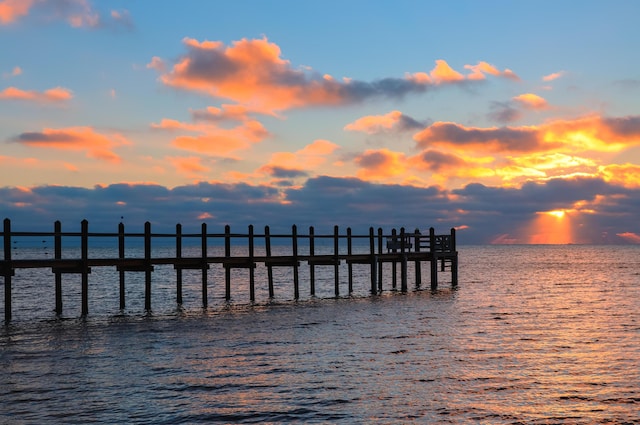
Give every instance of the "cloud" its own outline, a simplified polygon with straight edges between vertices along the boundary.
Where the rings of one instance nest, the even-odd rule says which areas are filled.
[[[195,132],[195,135],[181,135],[176,137],[172,143],[177,148],[193,152],[214,155],[227,155],[233,152],[246,149],[268,137],[269,133],[260,122],[248,119],[235,127],[229,128],[221,127],[215,123],[195,124],[185,123],[170,119],[164,119],[158,124],[151,124],[151,128],[172,131],[182,131]]]
[[[523,114],[519,108],[511,102],[496,102],[492,102],[490,107],[491,111],[486,115],[492,121],[498,122],[502,124],[505,124],[517,121],[522,118]]]
[[[12,70],[11,72],[7,72],[3,73],[3,78],[8,78],[15,77],[21,75],[23,71],[22,71],[21,67],[17,66],[15,66]]]
[[[640,144],[640,116],[617,117],[613,118],[594,116],[573,119],[549,121],[537,126],[503,127],[492,127],[486,128],[470,127],[448,122],[437,122],[414,135],[414,139],[419,147],[426,148],[433,146],[447,146],[453,148],[475,149],[486,152],[519,153],[535,152],[540,153],[549,152],[562,148],[566,153],[589,152],[618,152],[626,148]]]
[[[170,67],[160,57],[153,57],[147,67],[158,70],[160,82],[173,88],[204,93],[213,97],[232,100],[253,110],[271,114],[277,111],[310,106],[329,106],[353,103],[376,97],[399,98],[411,93],[422,93],[437,85],[456,84],[477,79],[469,79],[453,69],[443,60],[437,60],[435,68],[429,74],[422,72],[407,75],[403,78],[388,78],[367,82],[346,78],[340,81],[329,75],[318,73],[307,67],[294,68],[289,61],[282,58],[280,47],[266,39],[242,39],[227,46],[219,41],[200,41],[186,37],[183,42],[187,52]],[[488,68],[478,65],[473,75],[483,74]],[[509,76],[513,74],[503,72],[496,75]]]
[[[451,168],[457,168],[466,166],[467,162],[459,156],[435,150],[428,150],[421,153],[417,158],[421,167],[436,172]]]
[[[520,79],[514,72],[508,69],[501,71],[494,66],[484,61],[480,61],[475,65],[464,65],[465,69],[469,69],[473,72],[467,76],[467,79],[472,80],[482,80],[486,79],[486,73],[493,76],[507,78],[515,81],[519,81]]]
[[[246,228],[249,224],[287,230],[295,223],[301,229],[314,225],[318,233],[331,231],[334,225],[353,227],[355,233],[366,233],[369,226],[382,227],[388,232],[390,227],[426,230],[433,225],[438,233],[447,233],[452,226],[458,228],[458,243],[462,245],[507,241],[525,243],[532,239],[526,232],[540,211],[569,210],[576,225],[575,243],[627,243],[636,241],[633,235],[640,235],[640,226],[635,212],[640,208],[640,189],[630,189],[596,178],[557,179],[508,188],[487,186],[476,183],[455,190],[394,184],[377,184],[354,178],[316,177],[296,186],[278,188],[274,186],[202,182],[170,188],[155,184],[126,184],[98,185],[92,188],[61,186],[40,186],[28,188],[0,187],[0,208],[16,230],[49,231],[55,220],[62,219],[64,231],[75,231],[82,219],[88,219],[90,231],[115,231],[122,216],[128,230],[142,229],[145,221],[151,221],[153,231],[174,230],[176,223],[182,223],[184,232],[198,231],[203,220],[208,223],[211,233],[229,224],[233,230]],[[602,233],[610,235],[603,241]]]
[[[539,110],[543,110],[548,108],[548,104],[545,99],[537,95],[530,93],[526,93],[514,97],[513,100],[523,107],[527,109]]]
[[[167,159],[176,169],[180,173],[188,176],[194,178],[199,178],[205,175],[211,171],[211,168],[202,164],[203,159],[199,157],[168,157]]]
[[[71,99],[73,97],[73,93],[68,89],[62,87],[58,87],[46,90],[43,92],[31,91],[27,91],[12,87],[8,87],[0,92],[0,100],[15,100],[33,102],[45,104],[61,103]]]
[[[435,145],[448,145],[452,147],[471,147],[496,152],[530,152],[540,150],[543,142],[538,133],[534,128],[519,127],[481,128],[466,127],[458,124],[446,122],[437,122],[413,136],[420,148],[425,148]]]
[[[421,129],[428,125],[429,121],[420,122],[409,116],[399,111],[395,110],[383,115],[371,115],[360,118],[344,127],[344,130],[351,131],[357,131],[372,134],[394,130],[399,131],[407,131]]]
[[[354,161],[360,168],[357,174],[357,176],[365,180],[375,180],[377,179],[398,176],[406,171],[406,157],[404,153],[394,152],[387,149],[381,149],[377,150],[367,150],[355,158]]]
[[[133,29],[133,22],[128,10],[113,10],[107,15],[97,11],[89,0],[0,0],[0,25],[6,25],[14,23],[33,14],[37,15],[46,21],[64,21],[74,28],[90,28]]]
[[[328,157],[341,147],[329,141],[320,139],[295,152],[276,152],[272,154],[268,163],[258,169],[258,173],[266,174],[276,178],[285,179],[293,179],[301,177],[306,177],[315,169],[326,162]]]
[[[198,110],[190,111],[193,119],[196,121],[211,121],[215,122],[228,121],[236,121],[241,122],[249,120],[248,114],[252,112],[242,105],[237,105],[223,104],[221,108],[210,106],[203,110]]]
[[[70,128],[54,129],[46,128],[39,132],[24,132],[10,140],[13,142],[23,144],[31,147],[75,151],[85,151],[87,157],[115,163],[120,162],[120,157],[113,151],[116,147],[129,144],[129,142],[122,136],[118,134],[105,135],[97,132],[91,127],[68,127]]]
[[[565,75],[565,73],[564,71],[560,71],[558,72],[552,73],[542,77],[542,81],[547,82],[549,82],[557,79]]]
[[[0,25],[5,25],[10,24],[16,21],[20,18],[27,15],[32,7],[36,0],[2,0],[0,3]]]

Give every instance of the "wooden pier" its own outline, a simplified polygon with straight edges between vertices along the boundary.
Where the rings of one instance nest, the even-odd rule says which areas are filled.
[[[421,287],[421,263],[430,262],[430,286],[433,291],[438,287],[438,271],[450,269],[452,287],[457,285],[458,254],[456,248],[455,228],[445,235],[436,235],[432,227],[427,235],[418,230],[407,232],[402,228],[385,235],[380,227],[376,233],[372,226],[367,235],[354,235],[349,227],[341,234],[337,225],[331,235],[316,235],[312,226],[306,234],[299,234],[296,225],[292,226],[290,234],[271,234],[267,225],[262,234],[255,233],[251,224],[246,233],[232,233],[229,225],[225,226],[224,233],[209,233],[206,224],[202,224],[200,233],[183,234],[181,225],[177,223],[175,233],[152,233],[150,223],[146,221],[143,233],[125,233],[125,224],[119,223],[117,233],[101,233],[89,232],[89,222],[82,220],[80,232],[63,232],[59,221],[54,222],[54,232],[22,232],[12,231],[10,219],[4,219],[2,233],[4,258],[0,262],[0,275],[4,277],[4,302],[5,324],[12,320],[12,278],[18,269],[48,268],[53,272],[55,279],[55,313],[62,315],[62,275],[81,274],[81,316],[88,316],[88,280],[93,267],[115,267],[119,274],[119,309],[125,309],[125,272],[139,272],[145,275],[145,311],[151,311],[152,276],[155,265],[172,265],[176,274],[176,304],[182,305],[182,271],[187,270],[202,270],[202,305],[206,308],[208,304],[208,270],[213,263],[224,267],[226,301],[231,299],[231,276],[233,269],[249,269],[249,300],[255,302],[255,269],[259,263],[267,268],[269,298],[274,298],[273,267],[290,267],[293,272],[294,299],[300,297],[299,270],[303,262],[309,267],[309,281],[310,295],[315,296],[315,267],[331,265],[334,269],[334,295],[339,297],[339,265],[344,261],[348,267],[348,294],[353,291],[353,264],[370,265],[370,293],[374,295],[382,292],[383,263],[390,263],[392,268],[392,286],[396,288],[397,266],[401,269],[401,291],[408,291],[408,262],[414,262],[416,289]],[[54,258],[12,258],[12,245],[17,238],[35,240],[54,238]],[[109,239],[117,242],[118,258],[90,258],[89,253],[89,239]],[[171,257],[153,257],[151,248],[153,240],[175,240],[175,255]],[[80,257],[71,259],[63,257],[63,238],[80,238]],[[125,253],[126,241],[143,239],[144,257],[128,258]],[[183,240],[200,241],[201,255],[197,257],[183,257]],[[272,244],[274,240],[290,242],[291,255],[272,255]],[[332,240],[333,253],[316,253],[316,242],[320,240]],[[232,255],[232,243],[240,240],[245,241],[244,247],[248,250],[247,255]],[[224,256],[208,256],[208,246],[224,246]],[[354,247],[358,241],[360,246],[369,244],[365,252],[355,252]],[[256,243],[263,243],[264,255],[256,255]],[[308,249],[299,249],[304,242]]]

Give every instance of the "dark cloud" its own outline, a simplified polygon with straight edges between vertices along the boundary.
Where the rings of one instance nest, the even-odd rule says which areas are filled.
[[[530,152],[538,150],[541,144],[537,131],[529,128],[513,128],[509,127],[493,128],[469,128],[453,123],[439,122],[432,125],[414,136],[414,138],[420,147],[428,147],[433,144],[470,145],[483,145],[483,147],[498,151],[517,152]]]
[[[458,167],[463,166],[466,164],[464,160],[459,157],[455,155],[433,150],[427,150],[419,155],[419,159],[426,165],[428,169],[434,171],[438,171],[448,167]]]
[[[290,178],[305,177],[309,174],[303,170],[299,169],[295,169],[275,166],[269,166],[261,168],[270,175],[276,178]]]
[[[398,130],[405,131],[420,130],[432,124],[434,122],[429,119],[419,121],[405,114],[401,114],[399,121]]]
[[[522,112],[511,102],[496,102],[491,103],[490,109],[491,109],[487,116],[490,120],[503,124],[507,124],[519,120],[522,116]]]
[[[578,202],[590,203],[595,211],[580,215],[574,225],[581,242],[622,242],[614,235],[627,232],[640,233],[640,225],[635,214],[628,212],[640,210],[640,190],[623,188],[595,178],[557,179],[510,188],[491,187],[476,183],[451,191],[440,188],[376,184],[353,178],[318,177],[310,179],[302,186],[284,186],[280,188],[234,184],[199,183],[170,189],[159,185],[119,184],[89,188],[54,186],[43,186],[30,189],[0,188],[0,211],[3,216],[12,219],[13,229],[21,231],[52,231],[54,220],[62,220],[64,230],[75,231],[82,219],[88,219],[91,231],[115,231],[122,217],[128,229],[142,229],[144,221],[151,221],[154,231],[172,231],[177,223],[182,223],[186,232],[197,232],[202,222],[208,223],[210,232],[221,232],[227,223],[235,229],[244,229],[251,223],[259,228],[267,225],[285,231],[294,223],[303,229],[313,225],[320,232],[330,232],[334,224],[344,228],[348,226],[363,234],[370,227],[419,229],[426,230],[433,225],[439,232],[446,232],[452,227],[464,226],[458,233],[460,244],[487,243],[502,235],[514,235],[531,225],[537,216],[537,212],[568,208]],[[611,235],[604,241],[600,235]]]
[[[634,116],[630,116],[614,118],[603,118],[603,123],[615,133],[622,136],[640,136],[640,115],[636,115]]]
[[[26,132],[18,135],[9,140],[20,143],[44,143],[51,142],[49,143],[60,142],[79,141],[79,139],[71,134],[65,133],[53,133],[31,132]]]

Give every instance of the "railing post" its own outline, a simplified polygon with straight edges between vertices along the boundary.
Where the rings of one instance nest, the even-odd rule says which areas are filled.
[[[183,301],[182,287],[183,281],[182,267],[180,267],[179,261],[182,256],[182,226],[179,222],[176,226],[176,256],[177,260],[176,275],[176,302],[179,306],[182,305]]]
[[[203,308],[207,308],[208,304],[208,279],[207,258],[208,254],[207,249],[207,227],[206,223],[202,223],[201,228],[201,248],[202,268],[201,272],[202,276],[202,300]]]
[[[334,293],[337,298],[339,295],[339,237],[339,228],[336,224],[334,227],[334,234],[333,238],[334,244]]]
[[[310,260],[311,258],[310,265],[310,294],[312,297],[315,296],[315,265],[313,260],[315,253],[314,229],[315,227],[311,226],[309,228],[309,246]]]
[[[231,267],[225,265],[225,297],[226,301],[229,301],[231,297]],[[231,242],[230,229],[230,225],[225,225],[225,257],[230,259],[231,255]]]
[[[88,260],[88,222],[85,218],[81,223],[81,248],[82,270],[82,281],[81,285],[82,297],[82,316],[88,316]]]
[[[118,257],[121,261],[125,259],[125,226],[121,221],[118,226]],[[121,267],[119,271],[119,306],[120,310],[125,310],[125,273],[124,268]]]
[[[451,262],[451,272],[452,286],[455,287],[458,285],[458,255],[456,241],[456,229],[452,227],[451,232],[451,248],[453,255]]]
[[[62,299],[62,275],[59,271],[55,271],[55,309],[56,315],[61,316],[63,308]],[[59,260],[62,258],[61,224],[60,220],[54,223],[54,259]]]
[[[438,282],[437,281],[437,277],[438,255],[436,251],[436,243],[435,230],[432,226],[429,230],[430,255],[431,257],[430,261],[431,283],[431,289],[433,290],[437,289]]]
[[[378,228],[377,232],[378,240],[378,252],[379,256],[378,261],[378,292],[380,293],[382,292],[383,284],[382,279],[383,281],[383,263],[382,259],[383,249],[383,232],[382,228]]]
[[[9,324],[12,319],[12,275],[13,271],[11,263],[11,223],[9,218],[5,218],[3,223],[4,241],[4,253],[5,269],[3,270],[4,274],[4,285],[5,307],[5,325]]]
[[[396,290],[397,286],[397,263],[395,259],[392,259],[391,264],[392,262],[392,289]],[[398,252],[397,251],[396,246],[395,244],[397,240],[397,233],[395,228],[393,229],[392,230],[392,236],[393,246],[391,251],[394,253]]]
[[[375,252],[375,238],[374,231],[373,227],[369,227],[369,234],[370,256],[371,256],[370,263],[370,272],[371,294],[374,295],[377,293],[376,285],[377,277],[377,260]]]
[[[348,294],[351,295],[353,291],[353,267],[351,262],[347,261],[348,267]],[[351,227],[347,227],[347,255],[350,257],[352,254],[352,232]]]
[[[270,299],[274,298],[273,272],[272,265],[268,262],[271,258],[271,250],[270,229],[268,225],[264,229],[265,237],[265,250],[267,266],[268,280],[268,290]]]
[[[152,271],[151,266],[151,223],[147,221],[144,226],[144,241],[145,263],[145,308],[146,312],[151,312],[151,275]]]
[[[299,299],[299,287],[298,264],[298,247],[297,226],[293,224],[292,229],[292,242],[293,258],[294,280],[294,299],[297,300]]]
[[[420,288],[421,284],[421,263],[420,259],[416,259],[414,263],[415,272],[416,278],[416,288]],[[420,232],[418,228],[416,228],[414,234],[414,238],[415,252],[419,252],[420,250]]]
[[[249,276],[250,296],[250,300],[252,303],[255,302],[255,274],[254,265],[255,267],[254,260],[254,226],[250,224],[248,228],[249,234],[249,242],[248,240],[249,246]]]
[[[401,248],[401,291],[405,293],[408,289],[407,255],[406,250],[406,239],[405,230],[403,226],[400,230],[400,234],[401,242],[400,244]]]

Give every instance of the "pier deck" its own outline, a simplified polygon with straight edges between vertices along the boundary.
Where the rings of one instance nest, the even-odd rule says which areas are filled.
[[[207,308],[207,270],[214,264],[223,265],[225,272],[225,296],[228,301],[231,297],[231,274],[233,269],[249,269],[250,302],[255,302],[255,289],[254,269],[260,264],[268,269],[269,298],[274,298],[272,267],[290,267],[293,271],[294,297],[299,298],[299,268],[304,262],[309,269],[311,295],[315,295],[315,268],[319,266],[334,266],[335,296],[340,296],[338,266],[344,262],[348,265],[349,294],[353,283],[352,264],[370,264],[370,292],[374,295],[382,291],[382,264],[391,263],[393,282],[395,289],[396,269],[400,265],[402,291],[408,290],[407,262],[415,263],[416,287],[421,286],[421,263],[430,262],[431,289],[437,289],[438,272],[450,267],[452,287],[457,285],[458,254],[456,250],[455,229],[444,235],[436,235],[432,227],[427,235],[418,230],[408,233],[403,229],[386,234],[379,228],[376,234],[371,227],[368,235],[353,235],[350,228],[342,235],[336,225],[332,235],[316,235],[312,226],[307,234],[298,234],[297,226],[293,225],[290,234],[271,234],[267,225],[263,234],[255,234],[251,225],[246,233],[232,233],[228,225],[223,233],[208,233],[206,224],[202,224],[200,233],[183,234],[181,225],[177,224],[175,233],[151,233],[151,224],[147,222],[143,233],[125,233],[124,225],[120,222],[117,233],[97,233],[88,231],[88,221],[81,221],[81,232],[62,232],[60,221],[54,222],[54,232],[12,232],[10,219],[5,219],[2,233],[4,257],[0,262],[0,276],[4,276],[5,324],[11,321],[12,278],[19,269],[51,269],[55,277],[55,312],[62,315],[62,275],[73,273],[82,275],[82,315],[88,315],[88,277],[94,267],[115,267],[119,272],[120,311],[125,308],[125,272],[145,272],[145,310],[151,310],[152,274],[156,265],[172,265],[176,272],[176,303],[182,305],[182,270],[202,270],[202,305]],[[37,240],[44,238],[54,238],[54,258],[12,258],[12,244],[17,238]],[[118,258],[89,258],[89,239],[108,238],[117,240]],[[161,238],[175,240],[175,255],[171,257],[153,257],[151,249],[152,241]],[[63,258],[63,238],[80,238],[80,254],[78,258]],[[202,254],[197,257],[182,257],[182,248],[184,239],[199,240]],[[144,257],[126,257],[125,243],[133,239],[144,241]],[[291,255],[274,255],[271,248],[272,240],[290,240]],[[332,241],[333,253],[316,254],[315,243],[320,240]],[[224,255],[209,256],[208,249],[212,240],[215,246],[224,246]],[[243,247],[248,253],[244,255],[232,255],[231,246],[237,247],[238,240],[244,241]],[[368,241],[368,253],[354,252],[354,241],[360,241],[360,251]],[[255,255],[256,242],[263,244],[265,254]],[[308,249],[301,253],[299,247],[303,242]]]

